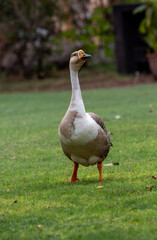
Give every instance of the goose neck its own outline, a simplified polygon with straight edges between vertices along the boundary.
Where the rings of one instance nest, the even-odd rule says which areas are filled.
[[[85,109],[82,97],[79,81],[78,75],[78,71],[74,71],[70,66],[70,74],[72,90],[72,96],[71,101],[70,108],[75,109],[81,113],[81,115],[85,114]]]
[[[80,90],[80,87],[78,75],[78,71],[74,71],[74,70],[70,68],[70,74],[72,89],[72,91],[76,90]]]

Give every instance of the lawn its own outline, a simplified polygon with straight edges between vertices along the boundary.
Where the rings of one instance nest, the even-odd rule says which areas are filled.
[[[68,240],[120,240],[124,239],[137,240],[157,240],[157,180],[150,177],[157,175],[157,85],[148,85],[120,88],[89,90],[83,90],[83,96],[87,111],[93,111],[102,117],[105,121],[107,129],[112,132],[111,138],[113,145],[109,154],[104,163],[119,162],[119,166],[103,166],[103,183],[98,183],[98,171],[96,166],[86,168],[82,166],[79,167],[78,176],[82,181],[74,183],[64,183],[71,178],[73,164],[63,155],[58,138],[58,126],[69,104],[71,91],[55,92],[1,94],[0,98],[0,214],[0,239],[21,240],[39,239]],[[154,186],[151,191],[145,186]],[[116,119],[117,114],[120,118]],[[99,189],[100,185],[104,187]]]

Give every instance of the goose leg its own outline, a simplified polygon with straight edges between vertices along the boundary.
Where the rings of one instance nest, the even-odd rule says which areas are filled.
[[[102,163],[103,162],[99,163],[98,162],[97,167],[99,171],[99,180],[100,182],[103,181],[102,174]]]
[[[77,177],[77,172],[79,165],[80,164],[74,163],[74,168],[72,176],[70,181],[67,182],[73,182],[80,181]]]

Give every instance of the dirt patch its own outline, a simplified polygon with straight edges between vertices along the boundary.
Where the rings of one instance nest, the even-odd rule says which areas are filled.
[[[95,70],[89,71],[89,70],[84,72],[80,72],[79,77],[80,81],[81,89],[88,89],[103,88],[120,87],[131,86],[141,84],[155,84],[157,83],[154,79],[152,75],[139,74],[131,75],[121,75],[116,72],[108,72],[97,70],[96,72]],[[3,83],[1,81],[0,86],[0,92],[2,93],[13,92],[18,92],[41,91],[56,91],[71,90],[71,85],[69,76],[69,72],[67,69],[66,71],[58,72],[50,79],[39,80],[25,81],[13,80],[9,79]]]
[[[140,76],[137,80],[134,76],[122,77],[121,79],[117,79],[115,80],[111,78],[107,78],[98,76],[94,74],[91,79],[92,80],[80,80],[80,84],[82,89],[87,89],[104,88],[119,87],[126,86],[130,86],[140,84],[144,84],[157,83],[153,78],[151,75],[144,75]],[[55,82],[51,84],[50,89],[45,88],[45,90],[48,89],[46,90],[56,91],[69,90],[71,89],[71,85],[70,81],[66,82],[60,83]]]

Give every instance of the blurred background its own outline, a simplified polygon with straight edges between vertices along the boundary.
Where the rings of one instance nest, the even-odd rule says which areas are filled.
[[[141,0],[136,1],[132,0],[57,0],[0,0],[0,7],[1,11],[0,18],[0,83],[4,88],[14,82],[21,82],[46,81],[51,78],[50,82],[55,81],[60,75],[65,76],[65,71],[67,71],[70,54],[75,50],[82,49],[93,56],[91,61],[88,62],[88,69],[93,72],[96,68],[96,76],[101,72],[112,72],[122,74],[133,74],[132,81],[136,82],[141,74],[152,72],[152,67],[148,62],[148,55],[157,51],[157,0]],[[153,81],[157,78],[154,72],[152,78],[147,76],[147,81]],[[116,79],[118,75],[110,76],[110,78]],[[104,79],[104,74],[99,74]]]

